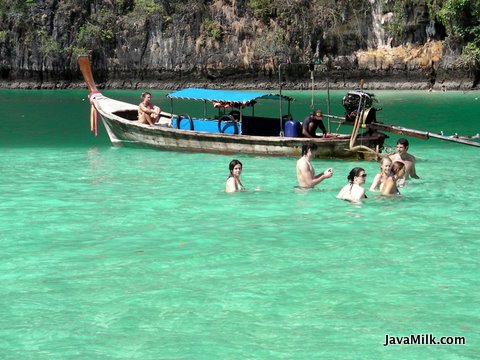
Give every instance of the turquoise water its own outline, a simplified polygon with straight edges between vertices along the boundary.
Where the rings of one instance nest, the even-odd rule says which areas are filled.
[[[2,359],[447,359],[478,359],[480,310],[479,252],[480,174],[479,149],[432,139],[427,141],[409,138],[411,152],[418,157],[417,172],[421,178],[402,189],[402,198],[383,198],[371,193],[364,204],[354,205],[335,199],[350,169],[360,163],[330,160],[313,162],[317,172],[332,166],[336,175],[304,194],[295,191],[295,159],[239,156],[244,166],[242,180],[249,192],[226,195],[223,191],[231,157],[111,147],[103,127],[96,139],[89,131],[89,108],[85,91],[26,91],[0,90],[0,190],[0,244],[1,250],[0,345]],[[426,130],[473,134],[479,132],[480,93],[440,93],[377,91],[377,95],[385,108],[378,116],[381,121]],[[399,337],[414,334],[466,337],[466,346],[383,346],[386,334]],[[137,103],[139,93],[130,91],[104,91],[108,95]],[[310,102],[309,93],[289,92],[297,99],[293,113]],[[375,162],[362,162],[369,185],[379,168]],[[332,108],[341,114],[339,101],[345,92],[332,93]],[[169,109],[161,91],[153,92],[154,101]],[[387,144],[393,147],[398,136],[392,135]]]

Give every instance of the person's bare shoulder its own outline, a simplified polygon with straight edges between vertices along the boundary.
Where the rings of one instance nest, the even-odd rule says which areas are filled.
[[[412,156],[414,155],[408,153],[407,155],[406,153],[406,157],[405,160],[413,162],[417,161],[416,160],[415,156]]]
[[[308,167],[306,162],[304,158],[303,157],[299,159],[298,158],[296,165],[297,163],[297,168],[303,168]]]

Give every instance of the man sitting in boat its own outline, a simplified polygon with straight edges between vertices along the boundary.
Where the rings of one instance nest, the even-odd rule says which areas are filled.
[[[151,101],[151,94],[148,92],[144,92],[141,97],[142,101],[139,105],[138,112],[138,121],[143,124],[147,123],[153,126],[158,120],[160,116],[161,109],[157,106],[153,105]]]
[[[327,137],[327,131],[323,122],[322,117],[323,119],[322,110],[318,109],[312,113],[304,120],[302,133],[304,137],[313,138],[317,137],[316,131],[319,126],[323,133],[323,137]]]

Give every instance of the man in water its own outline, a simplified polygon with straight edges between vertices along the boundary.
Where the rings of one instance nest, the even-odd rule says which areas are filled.
[[[323,173],[316,175],[313,166],[311,165],[311,161],[315,156],[317,149],[317,144],[311,142],[303,144],[302,149],[302,157],[297,161],[296,166],[296,172],[298,184],[299,188],[312,188],[324,180],[333,176],[333,170],[330,168],[324,171]]]
[[[141,95],[142,101],[139,105],[138,110],[138,121],[143,124],[147,123],[152,126],[153,126],[160,116],[161,109],[157,106],[153,105],[151,101],[151,94],[148,92],[146,92]]]
[[[410,178],[419,179],[419,177],[416,173],[415,165],[416,161],[415,157],[407,152],[408,150],[409,144],[408,140],[404,138],[400,138],[397,142],[396,147],[396,152],[387,156],[393,161],[391,162],[399,161],[405,163],[405,174],[402,180],[399,185],[403,186],[406,180]]]
[[[304,119],[302,133],[304,137],[313,138],[317,137],[316,131],[319,126],[323,133],[323,137],[327,137],[327,131],[324,124],[322,119],[323,117],[322,111],[318,108],[317,110]]]

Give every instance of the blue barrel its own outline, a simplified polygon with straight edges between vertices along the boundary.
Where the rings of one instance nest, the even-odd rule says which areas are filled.
[[[299,121],[293,120],[289,120],[285,122],[284,131],[284,135],[287,137],[301,137],[300,132],[301,126]]]

